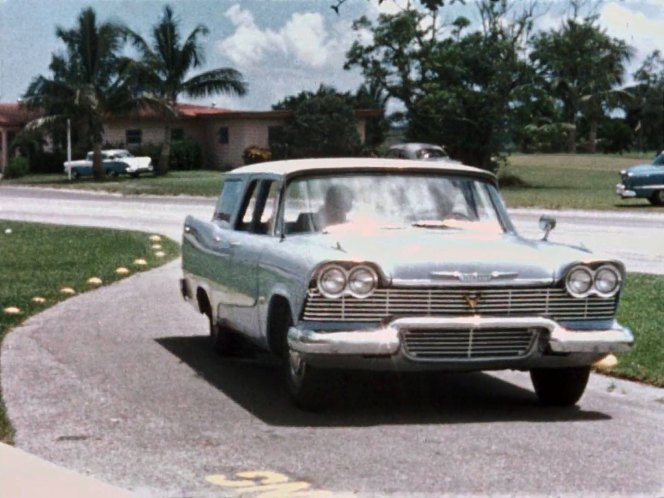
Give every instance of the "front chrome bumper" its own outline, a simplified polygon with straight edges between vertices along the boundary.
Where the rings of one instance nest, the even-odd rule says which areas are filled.
[[[548,350],[553,353],[580,353],[601,354],[629,351],[634,340],[631,331],[615,322],[609,330],[569,330],[552,320],[544,318],[489,318],[476,316],[454,318],[434,317],[407,318],[397,319],[382,327],[376,329],[336,332],[313,331],[305,328],[291,327],[288,333],[288,343],[292,349],[306,355],[350,355],[373,356],[396,355],[400,349],[400,330],[410,328],[444,330],[467,330],[529,328],[543,329],[548,331]]]
[[[636,192],[627,188],[626,188],[624,184],[617,184],[615,193],[623,198],[633,198],[637,196]]]

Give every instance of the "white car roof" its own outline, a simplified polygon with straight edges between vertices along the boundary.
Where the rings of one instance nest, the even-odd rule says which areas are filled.
[[[241,174],[273,174],[286,176],[297,173],[323,171],[334,171],[341,170],[348,171],[359,169],[391,170],[395,171],[404,170],[417,170],[428,171],[437,170],[450,173],[468,173],[482,176],[495,180],[495,175],[485,170],[450,161],[433,161],[410,160],[387,158],[326,158],[324,159],[303,159],[262,162],[237,168],[227,172],[228,175]]]

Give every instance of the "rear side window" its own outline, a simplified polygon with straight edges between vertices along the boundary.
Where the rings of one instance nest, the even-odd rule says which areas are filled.
[[[215,209],[214,219],[220,221],[223,227],[230,227],[230,222],[232,215],[236,209],[240,199],[242,183],[242,180],[225,180],[222,191]]]

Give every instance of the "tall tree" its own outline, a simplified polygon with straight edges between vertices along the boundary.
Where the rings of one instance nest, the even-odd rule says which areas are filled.
[[[597,16],[590,16],[583,19],[578,18],[578,10],[574,9],[573,15],[564,21],[561,28],[540,33],[533,37],[530,58],[538,71],[547,81],[552,94],[562,101],[564,110],[564,117],[571,131],[569,138],[569,152],[576,151],[577,134],[576,129],[577,119],[581,114],[587,119],[589,127],[589,151],[594,152],[596,143],[598,123],[604,115],[607,104],[613,99],[623,80],[625,65],[632,55],[632,50],[624,41],[611,37],[597,25]]]
[[[202,67],[205,61],[204,52],[200,39],[209,33],[208,27],[200,23],[183,39],[180,33],[180,22],[170,6],[166,6],[158,23],[153,26],[149,42],[133,31],[128,32],[141,57],[140,62],[134,66],[139,91],[145,101],[151,102],[151,106],[161,111],[165,119],[163,144],[156,174],[165,174],[169,167],[171,143],[171,130],[173,121],[178,115],[177,104],[179,96],[183,94],[193,98],[198,98],[223,93],[243,96],[248,89],[241,73],[231,68],[218,68],[190,76],[190,70]]]
[[[293,117],[285,128],[281,143],[273,144],[279,152],[275,155],[295,158],[320,157],[335,157],[356,155],[360,152],[361,142],[357,127],[357,120],[355,112],[356,97],[349,92],[341,93],[331,86],[321,85],[316,92],[304,91],[292,96],[288,96],[273,106],[273,109],[287,109],[293,111]]]
[[[638,146],[643,150],[655,150],[659,151],[664,149],[664,58],[658,49],[647,56],[640,68],[633,75],[634,83],[628,90],[635,98],[625,106],[627,123],[635,133]]]
[[[482,24],[481,31],[466,33],[470,22],[465,18],[458,18],[449,26],[441,26],[435,12],[409,8],[393,15],[381,15],[376,25],[364,18],[355,22],[355,30],[371,30],[373,37],[370,43],[355,42],[347,55],[346,68],[359,66],[368,82],[379,84],[388,95],[403,104],[409,139],[427,141],[446,145],[452,156],[470,164],[489,169],[494,167],[491,158],[498,150],[508,127],[510,104],[517,89],[529,82],[530,73],[523,57],[525,43],[532,27],[534,4],[514,6],[505,0],[497,1],[484,0],[478,3]]]
[[[117,55],[123,43],[124,26],[110,22],[98,23],[95,11],[91,8],[86,8],[79,14],[76,25],[73,29],[56,28],[56,35],[65,45],[66,51],[61,54],[54,54],[49,67],[52,73],[51,78],[41,75],[33,79],[23,97],[26,106],[43,112],[44,116],[31,124],[31,128],[40,127],[70,118],[81,127],[93,149],[93,175],[96,180],[102,179],[105,175],[101,160],[101,151],[103,140],[103,119],[106,115],[121,112],[129,108],[132,104],[127,82],[127,60]]]

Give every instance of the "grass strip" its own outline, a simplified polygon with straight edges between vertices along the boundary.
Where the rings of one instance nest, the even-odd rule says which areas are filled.
[[[622,378],[639,381],[660,387],[664,387],[664,276],[640,274],[629,274],[621,300],[618,317],[621,324],[628,327],[633,331],[635,338],[635,344],[631,352],[618,355],[619,365],[609,373]]]
[[[150,240],[150,234],[117,230],[60,226],[0,220],[0,313],[0,343],[9,330],[21,323],[31,316],[73,295],[61,292],[65,288],[71,288],[77,294],[120,280],[128,275],[157,267],[179,256],[179,246],[170,239]],[[12,443],[13,432],[5,411],[0,392],[0,441]],[[101,284],[87,283],[93,277],[101,280]],[[128,274],[116,273],[117,268],[127,268]],[[19,310],[16,314],[12,314],[12,308]]]
[[[138,178],[134,178],[124,175],[114,178],[110,178],[97,182],[88,177],[70,181],[65,174],[48,174],[30,175],[17,179],[3,179],[1,185],[32,186],[118,193],[125,195],[183,195],[217,197],[221,189],[223,175],[220,171],[197,170],[195,171],[171,171],[166,176],[143,175]]]

